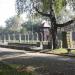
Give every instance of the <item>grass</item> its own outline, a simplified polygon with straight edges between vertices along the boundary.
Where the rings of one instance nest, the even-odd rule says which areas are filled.
[[[75,54],[75,50],[72,50],[71,53],[74,54]]]
[[[9,65],[2,62],[0,62],[0,75],[32,75],[32,72],[19,71],[17,71],[16,67],[20,65],[16,64],[11,64]]]
[[[63,48],[58,48],[60,49],[56,49],[49,52],[51,52],[55,54],[63,55],[68,53],[67,49]],[[75,50],[71,50],[70,54],[74,56],[75,56]]]
[[[63,48],[61,48],[53,50],[53,52],[59,54],[63,54],[67,53],[67,50]]]

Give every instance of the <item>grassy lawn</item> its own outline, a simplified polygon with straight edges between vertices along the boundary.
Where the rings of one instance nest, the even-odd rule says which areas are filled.
[[[16,64],[13,64],[9,65],[2,62],[0,62],[0,75],[32,75],[32,72],[19,71],[17,71],[17,67],[20,65]]]

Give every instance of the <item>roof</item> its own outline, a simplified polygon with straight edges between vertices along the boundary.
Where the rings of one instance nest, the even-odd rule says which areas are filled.
[[[50,26],[48,22],[48,21],[43,20],[41,24],[44,25],[41,27],[50,27]]]

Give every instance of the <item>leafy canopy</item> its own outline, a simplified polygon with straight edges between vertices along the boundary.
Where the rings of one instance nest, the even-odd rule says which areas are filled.
[[[24,12],[25,12],[29,11],[33,13],[34,12],[36,12],[32,10],[34,10],[34,6],[38,7],[39,9],[40,10],[46,13],[49,13],[50,11],[50,2],[52,1],[53,2],[53,6],[51,7],[54,7],[54,10],[56,14],[60,14],[59,13],[66,4],[66,0],[16,0],[16,4],[17,12],[18,14],[22,13],[21,14]]]
[[[66,4],[66,0],[55,0],[54,7],[56,14],[60,14],[59,13],[63,8]]]
[[[63,8],[66,4],[66,0],[54,0],[53,3],[54,10],[56,14],[60,14],[59,13]],[[42,0],[43,6],[42,10],[43,8],[43,11],[49,11],[50,9],[50,0]]]

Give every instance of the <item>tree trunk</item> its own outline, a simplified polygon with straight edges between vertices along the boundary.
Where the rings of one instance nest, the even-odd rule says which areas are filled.
[[[52,44],[52,49],[56,49],[57,47],[57,38],[56,40],[57,36],[57,30],[56,21],[55,14],[53,8],[53,6],[54,0],[51,0],[50,3],[50,15],[51,27],[51,34],[52,38],[51,36]]]
[[[57,40],[57,27],[53,27],[51,30],[52,40],[52,49],[56,49],[57,47],[57,43],[58,45]]]

